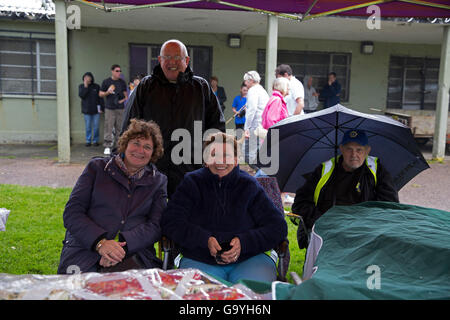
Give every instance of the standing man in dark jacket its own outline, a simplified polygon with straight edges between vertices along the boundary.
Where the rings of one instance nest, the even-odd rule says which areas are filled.
[[[336,167],[334,158],[318,166],[308,177],[304,185],[297,190],[294,202],[292,206],[292,211],[302,216],[307,229],[311,229],[316,220],[334,205],[350,205],[368,201],[384,201],[399,202],[398,193],[388,172],[381,164],[379,158],[369,156],[370,148],[366,134],[361,130],[348,130],[344,135],[340,148],[342,155],[338,157],[338,163]]]
[[[82,100],[81,106],[81,110],[84,115],[86,136],[86,147],[91,146],[91,139],[94,146],[99,146],[99,125],[100,113],[103,113],[104,109],[104,103],[103,99],[99,97],[100,86],[94,82],[94,78],[91,72],[86,72],[83,76],[83,83],[79,85],[79,96]]]
[[[198,169],[202,167],[202,160],[194,161],[194,148],[201,151],[203,141],[197,140],[202,138],[194,135],[194,122],[201,123],[202,136],[207,129],[217,129],[225,132],[225,120],[217,99],[206,80],[193,74],[189,66],[189,58],[187,50],[184,44],[177,40],[168,40],[162,45],[160,55],[158,59],[159,63],[154,69],[152,75],[144,78],[130,96],[127,106],[128,111],[124,119],[122,131],[127,127],[130,119],[135,118],[155,121],[160,126],[164,141],[164,155],[156,164],[157,168],[168,177],[168,193],[169,197],[173,194],[178,184],[183,178],[185,173]],[[188,157],[190,161],[184,161],[180,164],[174,164],[172,157],[172,150],[180,142],[172,140],[172,133],[177,129],[185,129],[190,134],[191,144],[190,156],[183,155],[183,159]]]
[[[124,103],[128,98],[126,82],[120,78],[121,72],[121,66],[114,64],[111,68],[111,76],[103,81],[100,89],[99,96],[106,99],[105,123],[104,126],[104,148],[105,146],[104,155],[110,155],[112,150],[117,144],[117,143],[123,120]],[[113,128],[115,131],[113,134]]]
[[[335,72],[332,72],[328,74],[328,81],[327,83],[322,90],[319,96],[319,98],[324,100],[324,109],[328,108],[340,103],[341,86],[340,83],[336,80],[336,76],[337,77]]]

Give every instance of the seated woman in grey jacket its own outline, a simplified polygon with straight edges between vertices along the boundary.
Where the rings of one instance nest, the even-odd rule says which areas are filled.
[[[158,125],[152,121],[132,120],[127,130],[119,139],[119,154],[104,158],[95,158],[90,161],[79,178],[66,205],[63,216],[64,225],[67,230],[63,243],[58,274],[71,273],[74,269],[83,272],[114,271],[122,271],[127,269],[160,267],[160,260],[156,257],[154,244],[161,238],[160,219],[167,202],[167,177],[157,170],[154,164],[163,154],[163,145],[162,136]]]

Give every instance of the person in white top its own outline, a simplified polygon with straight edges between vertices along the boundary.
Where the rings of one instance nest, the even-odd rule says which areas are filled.
[[[265,89],[260,84],[261,78],[257,71],[249,71],[244,74],[243,79],[248,88],[246,110],[246,119],[244,127],[246,138],[248,138],[249,148],[249,166],[255,170],[259,170],[256,165],[257,152],[259,143],[259,139],[255,134],[256,128],[261,125],[262,119],[262,114],[269,99],[269,96]]]
[[[289,95],[285,97],[285,99],[287,106],[288,112],[290,116],[300,114],[304,114],[303,107],[304,109],[304,88],[302,83],[292,74],[292,70],[290,66],[285,64],[281,64],[275,69],[276,77],[284,77],[290,80],[289,89]]]

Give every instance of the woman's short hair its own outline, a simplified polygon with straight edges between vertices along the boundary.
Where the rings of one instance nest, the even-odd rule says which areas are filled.
[[[238,144],[236,139],[235,136],[226,134],[222,132],[215,132],[217,133],[213,133],[206,137],[203,147],[204,153],[208,148],[209,146],[216,142],[219,143],[227,143],[233,146],[234,156],[238,158]],[[209,155],[209,153],[206,154]]]
[[[273,82],[272,90],[277,90],[285,94],[288,94],[289,88],[289,81],[287,78],[281,77],[280,78],[276,78]]]
[[[256,71],[249,71],[245,73],[243,78],[245,82],[250,80],[255,82],[258,83],[261,81],[261,78],[258,72]]]
[[[161,158],[164,152],[163,145],[163,140],[160,128],[154,121],[148,121],[133,119],[131,119],[130,123],[126,131],[122,135],[119,139],[118,144],[118,153],[124,153],[127,147],[130,140],[140,138],[148,139],[152,139],[153,145],[153,151],[152,156],[150,160],[151,163],[155,163],[159,159]]]

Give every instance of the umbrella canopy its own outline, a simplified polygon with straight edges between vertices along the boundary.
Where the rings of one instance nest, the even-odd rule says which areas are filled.
[[[262,12],[279,15],[288,18],[303,20],[326,15],[367,16],[371,16],[373,12],[367,12],[367,8],[371,5],[375,5],[379,6],[382,17],[407,17],[424,18],[428,17],[437,18],[446,18],[450,17],[448,0],[380,0],[376,1],[360,0],[280,0],[276,1],[270,0],[229,0],[225,1],[217,0],[172,0],[168,1],[160,0],[99,0],[89,1],[77,0],[83,2],[92,3],[96,2],[99,3],[120,4],[151,7],[162,6],[171,6],[181,8],[208,9],[213,10],[238,10]],[[302,17],[290,15],[284,15],[285,13],[302,15]],[[131,9],[127,6],[126,11]],[[116,10],[114,7],[109,9]]]
[[[317,112],[289,117],[277,123],[268,130],[267,136],[260,150],[261,155],[270,155],[273,162],[278,160],[272,152],[279,149],[279,164],[277,173],[272,175],[276,177],[280,188],[283,192],[294,192],[305,183],[304,174],[311,172],[321,163],[339,155],[338,148],[345,131],[352,129],[358,129],[366,131],[371,149],[370,155],[379,157],[385,168],[390,172],[398,191],[416,175],[429,167],[418,147],[411,132],[410,128],[395,120],[386,116],[361,113],[347,108],[341,105],[334,106]],[[262,169],[270,167],[273,163],[261,163],[257,164]],[[278,133],[278,139],[272,139],[272,135],[276,137]]]

